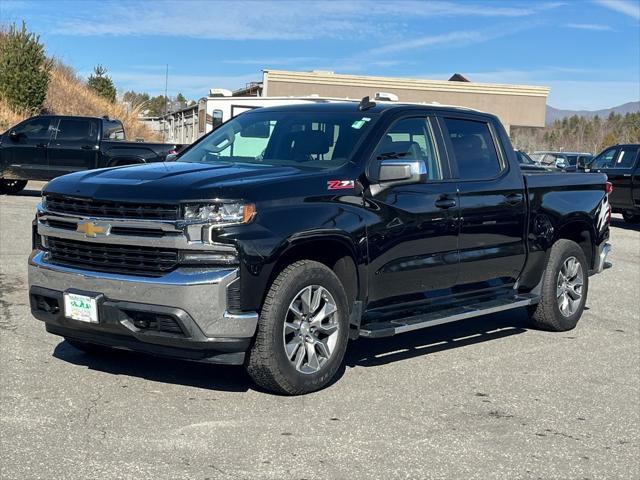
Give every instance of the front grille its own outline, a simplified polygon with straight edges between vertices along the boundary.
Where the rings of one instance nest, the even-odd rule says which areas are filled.
[[[58,265],[76,267],[91,270],[104,272],[151,276],[159,276],[174,269],[178,262],[178,254],[177,250],[146,247],[112,245],[75,241],[51,237],[46,237],[50,253],[50,262]]]
[[[177,220],[179,217],[179,207],[175,205],[143,204],[103,201],[98,200],[51,196],[45,196],[46,211],[83,216],[113,218],[145,219],[152,220]]]

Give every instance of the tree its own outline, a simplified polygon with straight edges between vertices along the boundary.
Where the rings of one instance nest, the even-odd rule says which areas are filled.
[[[185,104],[187,103],[187,99],[181,94],[183,93],[178,93],[178,94],[176,97],[176,101],[181,103]]]
[[[123,101],[130,103],[133,108],[141,107],[142,109],[146,108],[147,101],[148,103],[150,99],[149,93],[140,93],[133,91],[128,91],[123,94]]]
[[[17,110],[24,110],[30,113],[37,113],[41,108],[46,97],[52,61],[46,57],[44,45],[40,43],[38,35],[28,32],[24,21],[19,30],[14,23],[7,32],[0,32],[0,99],[4,100],[9,106]]]
[[[87,82],[87,87],[92,90],[100,96],[108,100],[109,102],[114,103],[116,98],[116,89],[111,78],[106,75],[107,71],[102,65],[97,65],[94,69],[94,73],[89,78]]]

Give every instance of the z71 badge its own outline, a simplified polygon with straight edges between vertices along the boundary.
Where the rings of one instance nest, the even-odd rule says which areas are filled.
[[[354,188],[354,180],[330,180],[327,182],[327,186],[328,190],[350,189]]]

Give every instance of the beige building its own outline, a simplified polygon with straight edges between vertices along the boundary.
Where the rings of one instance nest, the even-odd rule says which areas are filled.
[[[305,72],[270,70],[264,70],[261,95],[267,97],[297,96],[317,95],[321,97],[344,97],[358,99],[368,95],[373,98],[378,91],[396,94],[401,102],[434,102],[450,105],[458,105],[492,113],[498,116],[509,132],[511,126],[544,127],[546,103],[549,92],[549,87],[519,85],[478,83],[469,81],[457,74],[447,81],[336,74],[332,72],[321,71]]]

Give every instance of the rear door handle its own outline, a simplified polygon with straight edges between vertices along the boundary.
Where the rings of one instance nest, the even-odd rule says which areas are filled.
[[[523,195],[521,194],[510,194],[505,197],[505,200],[507,204],[512,205],[516,205],[522,202],[523,200]]]
[[[44,148],[48,145],[44,143],[40,143],[42,144],[36,144],[35,146],[38,148]]]
[[[443,209],[448,209],[456,206],[456,200],[451,198],[444,197],[439,199],[435,202],[435,206],[438,208]]]

